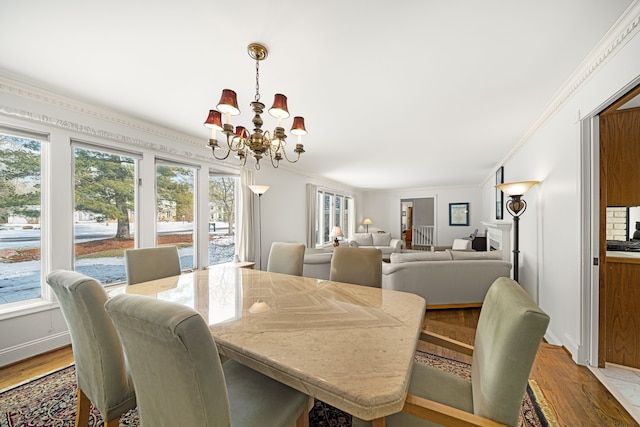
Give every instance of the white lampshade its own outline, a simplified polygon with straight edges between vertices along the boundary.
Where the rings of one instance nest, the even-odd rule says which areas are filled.
[[[362,224],[365,225],[370,225],[372,224],[372,220],[368,218],[366,218],[364,219]]]
[[[333,233],[334,237],[342,237],[343,235],[342,230],[341,232],[341,227],[337,226],[335,226],[333,230]]]
[[[521,196],[523,195],[534,186],[538,184],[541,181],[524,181],[520,182],[516,182],[499,184],[495,186],[508,196]]]
[[[249,189],[250,188],[252,192],[260,196],[261,195],[265,193],[271,187],[264,185],[249,185]]]

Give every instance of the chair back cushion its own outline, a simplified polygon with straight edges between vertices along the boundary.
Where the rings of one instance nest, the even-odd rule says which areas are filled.
[[[372,233],[372,240],[373,246],[390,246],[391,238],[391,233]]]
[[[273,242],[271,246],[267,267],[267,271],[272,272],[300,276],[302,276],[304,263],[305,245],[300,243]]]
[[[549,316],[541,310],[517,282],[504,276],[495,280],[489,289],[484,300],[476,332],[472,368],[473,410],[476,414],[507,425],[517,425],[520,408],[534,359],[549,322]]]
[[[56,295],[69,330],[76,369],[77,384],[106,420],[110,420],[135,407],[136,403],[134,390],[126,368],[125,359],[121,343],[113,323],[103,307],[108,296],[102,285],[94,279],[73,271],[57,270],[48,275],[46,280]]]
[[[149,248],[129,249],[125,251],[125,263],[127,280],[127,284],[129,285],[167,277],[174,276],[181,274],[180,260],[176,246],[161,246],[159,247]]]
[[[337,247],[334,251],[331,261],[330,279],[329,280],[381,288],[382,284],[382,251],[379,249],[367,248]]]
[[[373,246],[373,240],[372,233],[353,233],[350,240],[351,241],[356,243],[356,247],[359,246]]]
[[[142,426],[199,426],[230,425],[229,405],[223,372],[218,353],[208,328],[201,316],[191,308],[175,303],[137,295],[119,294],[106,303],[106,310],[111,316],[121,338],[129,362],[133,380],[138,396],[138,408]]]

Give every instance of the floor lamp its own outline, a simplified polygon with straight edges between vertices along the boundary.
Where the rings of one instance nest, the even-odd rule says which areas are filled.
[[[523,195],[534,186],[540,182],[538,181],[524,181],[520,182],[516,182],[499,184],[495,186],[511,199],[506,202],[506,210],[513,216],[514,226],[514,231],[513,268],[514,266],[513,278],[515,281],[519,281],[519,221],[520,217],[525,211],[527,206],[526,202],[522,198]]]
[[[249,187],[254,194],[258,195],[259,201],[259,244],[258,248],[259,258],[259,269],[262,270],[261,260],[262,262],[261,253],[262,244],[261,241],[261,196],[271,187],[264,185],[249,185]]]

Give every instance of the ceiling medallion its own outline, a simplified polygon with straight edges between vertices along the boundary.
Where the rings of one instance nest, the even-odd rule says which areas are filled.
[[[263,121],[261,116],[266,106],[260,102],[259,83],[259,62],[267,58],[268,52],[266,47],[258,43],[253,43],[248,46],[248,55],[256,61],[256,91],[254,101],[250,103],[255,114],[252,121],[254,126],[252,134],[243,125],[234,127],[231,123],[230,116],[239,115],[236,92],[229,89],[224,89],[216,110],[210,110],[204,126],[211,129],[211,137],[208,141],[215,158],[219,160],[226,160],[233,151],[240,159],[241,165],[244,166],[248,157],[252,156],[256,159],[255,168],[260,169],[260,160],[264,157],[268,156],[274,169],[278,167],[280,160],[285,159],[291,163],[295,163],[305,151],[301,142],[302,135],[307,133],[304,123],[304,117],[295,116],[290,132],[299,137],[294,151],[297,155],[294,160],[289,159],[285,148],[287,136],[282,125],[282,120],[290,116],[287,106],[287,97],[282,94],[276,94],[273,105],[269,110],[269,114],[277,119],[277,125],[272,133],[262,130]],[[216,136],[216,131],[220,131],[226,135],[226,148],[219,145]],[[224,125],[222,123],[222,114],[226,117]],[[220,151],[224,155],[218,157]]]

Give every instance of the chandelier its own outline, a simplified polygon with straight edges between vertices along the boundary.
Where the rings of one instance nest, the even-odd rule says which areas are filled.
[[[266,106],[260,102],[259,83],[259,63],[267,57],[268,52],[265,46],[257,43],[253,43],[248,46],[248,55],[256,61],[256,91],[254,101],[250,103],[255,114],[252,121],[254,126],[252,134],[244,126],[236,126],[235,131],[229,116],[239,115],[236,92],[229,89],[224,89],[216,110],[211,110],[203,125],[211,129],[211,137],[208,142],[215,158],[219,160],[226,160],[233,151],[239,158],[242,166],[246,164],[247,157],[252,156],[256,159],[255,168],[260,169],[260,160],[268,155],[274,168],[278,168],[280,160],[285,159],[291,163],[295,163],[305,151],[301,142],[302,135],[307,134],[303,117],[294,117],[290,133],[299,136],[294,151],[297,155],[293,160],[289,158],[285,149],[287,136],[282,125],[282,120],[290,116],[287,106],[287,97],[282,94],[276,94],[273,105],[269,110],[269,114],[277,119],[277,125],[272,133],[262,130],[263,121],[261,116]],[[216,131],[220,131],[226,135],[226,148],[219,145],[216,136]],[[225,117],[225,123],[222,125],[222,113]],[[222,153],[219,157],[217,153]]]

